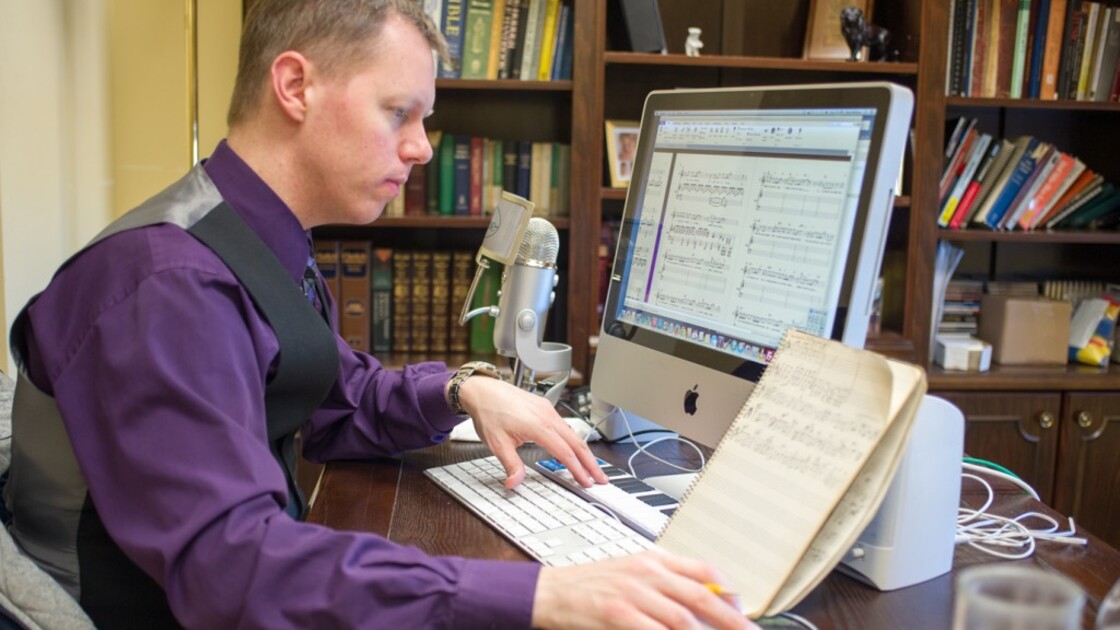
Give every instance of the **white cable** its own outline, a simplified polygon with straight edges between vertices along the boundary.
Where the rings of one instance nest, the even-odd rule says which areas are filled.
[[[961,478],[972,479],[983,485],[987,492],[987,497],[981,509],[959,508],[956,543],[965,543],[987,554],[1006,559],[1018,559],[1030,557],[1034,553],[1038,539],[1065,544],[1086,545],[1087,539],[1076,536],[1076,527],[1072,518],[1068,518],[1069,530],[1058,531],[1059,524],[1053,517],[1036,512],[1027,512],[1012,518],[987,513],[994,500],[995,493],[989,483],[976,475],[964,473]],[[1026,484],[1006,474],[983,467],[964,464],[967,468],[1002,478],[1010,479],[1037,498],[1037,494]],[[1046,526],[1036,529],[1029,528],[1022,522],[1030,519],[1037,519],[1047,522]],[[1000,549],[1016,549],[1019,551],[1004,551]]]
[[[705,463],[704,454],[696,444],[678,435],[672,435],[659,438],[643,444],[638,442],[629,422],[625,411],[616,406],[615,410],[622,416],[628,434],[638,449],[628,458],[627,465],[631,476],[640,480],[633,467],[633,461],[639,454],[643,454],[676,470],[687,473],[697,473],[701,472]],[[673,440],[685,443],[693,448],[700,458],[699,468],[687,468],[664,459],[648,451],[647,448],[652,445],[666,440]]]
[[[1023,489],[1035,499],[1041,502],[1040,498],[1036,491],[1028,484],[1019,478],[988,467],[983,466],[966,462],[962,462],[963,469],[986,474],[1010,481],[1019,487]]]

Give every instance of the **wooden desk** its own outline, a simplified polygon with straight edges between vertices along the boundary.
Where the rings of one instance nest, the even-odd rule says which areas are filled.
[[[423,469],[490,454],[480,444],[449,443],[407,454],[403,458],[328,464],[308,520],[337,529],[373,532],[401,544],[416,546],[431,554],[528,561],[528,557],[423,476]],[[911,587],[883,593],[835,571],[793,610],[822,628],[884,629],[911,628],[950,628],[954,576],[962,567],[990,562],[993,558],[967,546],[957,546],[953,572]],[[1019,562],[1067,574],[1087,592],[1083,626],[1090,629],[1100,601],[1120,576],[1120,552],[1083,530],[1090,542],[1087,548],[1041,542],[1033,557]],[[1009,483],[998,486],[997,513],[1012,516],[1032,509],[1057,514],[1025,496]],[[964,499],[970,505],[982,504],[981,489],[972,482],[965,482]],[[620,464],[626,452],[599,446],[596,454]],[[539,449],[522,449],[526,462],[539,457]]]

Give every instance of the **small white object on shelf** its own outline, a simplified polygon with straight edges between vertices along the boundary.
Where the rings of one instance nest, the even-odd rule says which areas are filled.
[[[700,50],[703,46],[703,43],[700,38],[701,34],[701,29],[697,27],[688,27],[688,35],[685,44],[685,52],[686,56],[695,57],[700,55]]]

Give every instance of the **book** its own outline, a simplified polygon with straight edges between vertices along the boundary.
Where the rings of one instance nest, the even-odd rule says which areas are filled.
[[[1019,226],[1025,230],[1033,229],[1050,208],[1081,173],[1084,169],[1084,163],[1068,154],[1059,153],[1058,161],[1049,177],[1042,185],[1035,197],[1030,200],[1028,209],[1024,215],[1019,221]]]
[[[1099,26],[1099,13],[1100,5],[1095,2],[1086,2],[1083,8],[1083,43],[1079,45],[1079,73],[1076,84],[1074,99],[1080,101],[1086,100],[1089,78],[1091,74],[1091,63],[1094,56],[1097,31]]]
[[[1111,182],[1105,182],[1100,188],[1100,192],[1074,212],[1068,215],[1055,226],[1061,228],[1080,229],[1090,227],[1097,220],[1117,210],[1120,205],[1120,191]]]
[[[1081,12],[1082,0],[1067,0],[1065,12],[1056,90],[1056,99],[1070,99],[1070,89],[1071,77],[1077,75],[1079,71],[1076,58],[1077,44],[1081,29]]]
[[[392,312],[392,341],[391,348],[393,353],[408,353],[412,347],[411,317],[412,295],[411,277],[412,267],[411,261],[412,253],[407,251],[395,250],[392,257],[392,265],[393,273],[392,277],[393,287]]]
[[[1032,169],[1019,191],[1009,205],[998,225],[998,229],[1013,229],[1021,215],[1026,209],[1030,200],[1037,192],[1039,188],[1056,164],[1058,153],[1053,146],[1047,143],[1040,142],[1035,151],[1031,156],[1034,162]]]
[[[1013,157],[1007,168],[1008,177],[1004,180],[1002,186],[998,183],[991,194],[992,202],[984,219],[984,224],[991,229],[999,229],[1006,214],[1035,169],[1038,157],[1036,153],[1039,143],[1036,138],[1029,138],[1024,151],[1017,162]]]
[[[1102,179],[1096,180],[1084,189],[1057,212],[1046,223],[1047,228],[1063,227],[1068,217],[1069,217],[1107,190],[1106,186],[1111,186]]]
[[[1025,68],[1027,52],[1031,0],[1020,0],[1016,21],[1015,42],[1010,77],[1011,83],[1009,91],[1010,98],[1021,98],[1023,94],[1023,80],[1025,76]]]
[[[431,317],[429,349],[434,353],[447,353],[449,348],[449,330],[452,312],[457,316],[459,312],[452,308],[451,295],[452,253],[448,251],[433,251],[431,255]]]
[[[456,136],[444,133],[441,140],[438,159],[439,163],[439,215],[448,216],[455,214],[455,190],[456,186],[455,157],[456,146],[459,142]]]
[[[409,177],[406,182],[403,195],[404,215],[410,216],[427,215],[427,165],[418,163],[411,166]]]
[[[1004,168],[1000,170],[996,179],[974,215],[974,222],[980,224],[987,224],[989,215],[992,207],[1000,196],[1012,174],[1018,166],[1028,149],[1033,150],[1033,145],[1038,142],[1032,137],[1025,135],[1016,139],[1013,143],[1013,149]],[[1010,203],[1011,197],[1007,197],[1004,203]]]
[[[939,203],[944,203],[964,164],[967,159],[972,144],[977,134],[975,127],[977,119],[970,119],[955,150],[949,160],[943,172],[939,182]]]
[[[1103,180],[1100,176],[1086,167],[1081,162],[1082,166],[1080,173],[1058,197],[1033,224],[1037,226],[1045,226],[1048,221],[1062,211],[1070,203],[1082,194],[1086,188],[1097,186]]]
[[[500,58],[503,47],[503,21],[506,15],[506,8],[507,0],[493,0],[491,30],[489,37],[488,56],[486,74],[486,78],[490,80],[498,80]]]
[[[340,335],[351,348],[368,353],[370,349],[370,242],[364,241],[344,241],[340,243],[340,316],[339,327]]]
[[[494,331],[495,319],[487,313],[473,318],[469,323],[469,348],[471,353],[482,355],[493,354],[495,350],[493,335]],[[489,267],[482,272],[471,304],[471,309],[497,305],[501,279],[501,264],[492,262]]]
[[[957,179],[944,203],[938,221],[939,226],[948,227],[955,212],[981,162],[988,153],[988,148],[992,139],[991,135],[984,133],[980,133],[969,150],[970,154],[965,162]]]
[[[448,58],[446,62],[441,62],[438,73],[439,78],[460,78],[463,48],[465,7],[464,0],[443,0],[443,11],[440,22],[441,31],[447,44]]]
[[[535,80],[539,60],[540,40],[543,32],[546,4],[547,0],[529,0],[529,4],[526,21],[524,22],[525,36],[522,44],[520,74],[520,80]]]
[[[393,332],[392,328],[393,316],[393,249],[379,247],[371,250],[370,290],[371,350],[374,354],[392,351]]]
[[[973,180],[969,182],[951,219],[948,227],[952,229],[958,229],[967,222],[973,208],[980,195],[984,181],[988,178],[988,174],[996,164],[1001,151],[1004,146],[1003,142],[996,142],[992,141],[987,153],[977,170]]]
[[[485,142],[483,137],[474,136],[469,139],[469,161],[468,200],[466,214],[473,216],[482,216],[483,192],[484,148]],[[460,213],[457,206],[456,214]]]
[[[465,216],[470,213],[471,179],[471,149],[472,137],[461,135],[454,137],[451,168],[452,176],[452,215]]]
[[[469,324],[459,324],[459,318],[468,296],[475,266],[473,254],[468,251],[455,251],[452,253],[450,310],[449,317],[448,350],[452,353],[467,353],[470,349],[470,331]]]
[[[980,186],[974,199],[970,201],[966,214],[962,215],[959,226],[966,225],[976,219],[979,223],[979,211],[983,207],[991,192],[1005,171],[1008,163],[1016,151],[1016,144],[1006,139],[1000,139],[998,143],[998,151],[988,169],[980,179]]]
[[[411,259],[411,298],[412,302],[410,308],[411,351],[422,353],[430,351],[432,335],[432,251],[413,251]]]
[[[323,279],[326,289],[337,307],[340,303],[341,291],[341,279],[339,274],[340,260],[340,241],[332,239],[315,239],[313,245],[315,262]]]
[[[1049,17],[1051,10],[1051,0],[1034,0],[1034,7],[1038,7],[1034,15],[1031,31],[1029,63],[1027,67],[1026,96],[1035,99],[1039,98],[1041,88],[1044,51],[1049,23]]]
[[[924,372],[920,368],[792,329],[785,336],[768,368],[657,540],[659,548],[712,563],[739,594],[747,617],[773,616],[792,608],[840,562],[875,514],[900,463],[920,402],[927,388]]]
[[[497,79],[509,79],[512,59],[518,33],[521,0],[505,0],[504,13],[502,18],[500,47],[498,59]]]
[[[1102,29],[1103,36],[1098,66],[1096,70],[1097,77],[1090,90],[1090,100],[1101,102],[1109,100],[1116,74],[1118,59],[1120,55],[1120,10],[1110,6],[1106,14],[1107,30]]]
[[[487,79],[494,14],[494,0],[467,0],[466,10],[465,25],[461,55],[461,66],[459,79]]]
[[[1043,48],[1042,71],[1039,98],[1043,100],[1054,100],[1058,98],[1058,86],[1060,58],[1066,32],[1064,28],[1068,5],[1071,0],[1050,0],[1050,8],[1046,33],[1046,38]]]
[[[557,34],[556,29],[559,21],[560,5],[560,0],[547,0],[540,42],[540,50],[538,62],[536,79],[542,81],[552,80],[552,65]]]
[[[439,130],[427,130],[428,139],[433,151],[433,157],[425,166],[426,170],[425,179],[425,193],[426,199],[425,206],[427,215],[438,215],[440,211],[440,163],[441,159],[440,150],[443,136],[443,132]]]

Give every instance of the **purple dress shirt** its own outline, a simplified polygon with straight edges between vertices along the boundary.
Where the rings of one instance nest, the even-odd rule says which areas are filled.
[[[213,252],[179,227],[160,225],[118,233],[93,246],[65,266],[29,309],[27,368],[34,383],[55,398],[101,521],[124,552],[165,589],[174,614],[187,627],[528,627],[539,565],[429,556],[369,534],[336,531],[291,519],[285,512],[286,481],[267,444],[263,389],[279,349],[274,335],[232,273]],[[336,334],[340,360],[338,379],[322,405],[302,429],[305,456],[319,460],[393,455],[442,441],[459,418],[450,412],[443,393],[449,374],[442,363],[422,363],[391,372],[368,354],[354,351]],[[280,198],[222,141],[204,167],[223,197],[274,253],[298,285],[308,258],[308,234]]]

